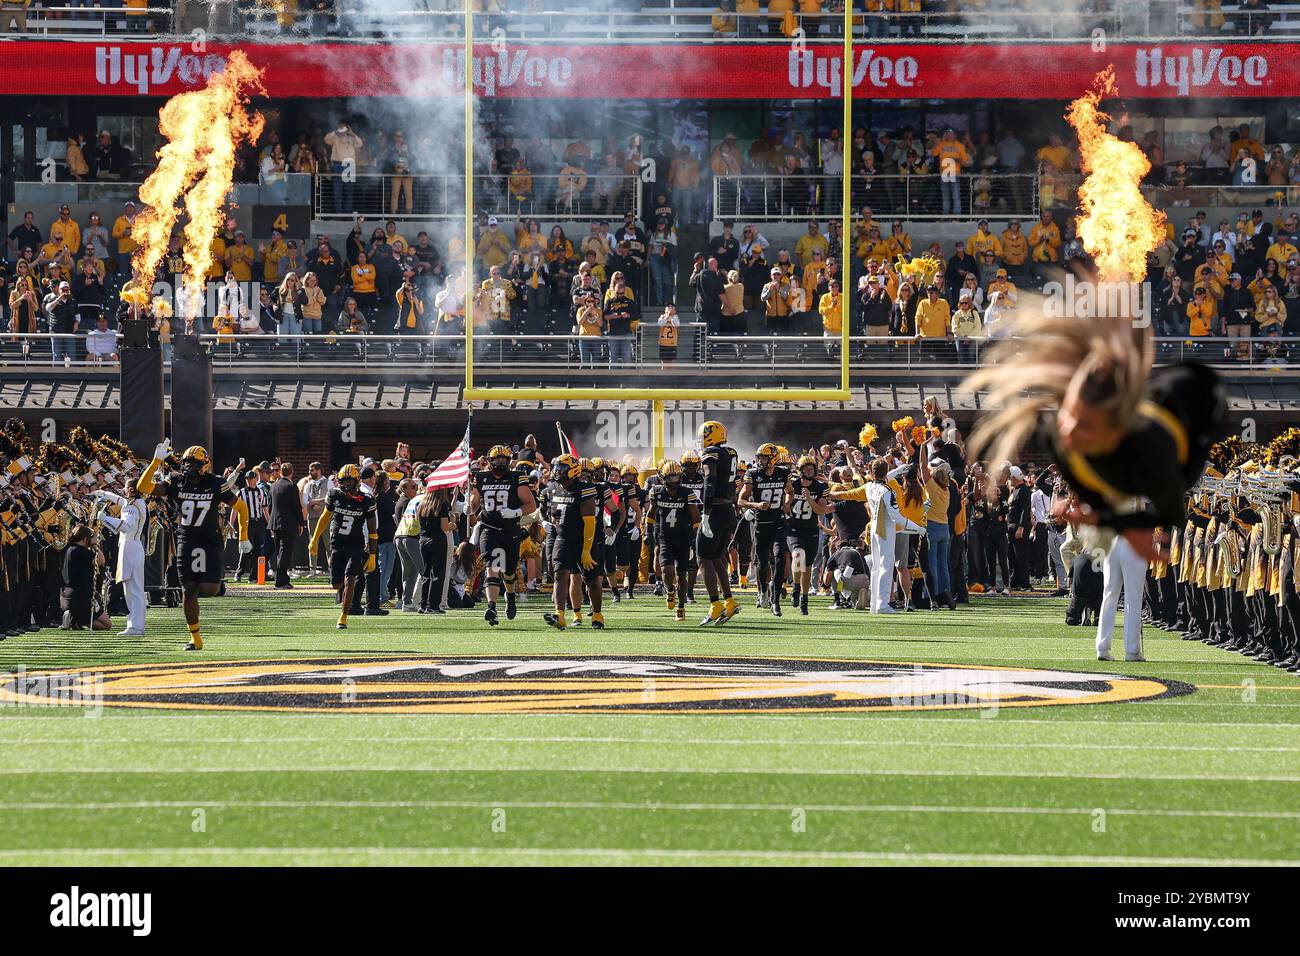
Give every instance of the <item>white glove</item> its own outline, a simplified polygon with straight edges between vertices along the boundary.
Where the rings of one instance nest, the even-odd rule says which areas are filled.
[[[114,496],[105,489],[100,489],[93,492],[93,497],[102,500],[109,500]]]
[[[242,540],[238,542],[238,550],[241,555],[251,553],[253,549],[252,541],[246,540]]]
[[[467,503],[463,500],[456,500],[451,507],[452,513],[459,515],[464,514],[467,509]]]
[[[171,452],[171,442],[169,438],[156,445],[154,452],[154,460],[164,460]]]
[[[634,542],[639,540],[641,536],[641,532],[639,528],[633,527],[630,533],[630,540]]]
[[[614,533],[607,533],[604,538],[606,546],[613,546],[616,540],[617,535]]]
[[[706,514],[701,517],[700,531],[706,538],[712,538],[713,534],[710,525],[709,515]]]
[[[516,508],[502,508],[497,511],[504,518],[509,519],[518,518],[523,514],[522,509]]]

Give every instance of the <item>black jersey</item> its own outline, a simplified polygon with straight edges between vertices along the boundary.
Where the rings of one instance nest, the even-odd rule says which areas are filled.
[[[220,544],[223,536],[220,514],[220,504],[231,504],[236,498],[235,492],[224,488],[221,479],[211,474],[203,474],[193,483],[179,475],[166,484],[166,497],[177,507],[177,537],[186,544]]]
[[[1151,373],[1147,391],[1149,397],[1141,403],[1119,446],[1108,455],[1092,457],[1066,451],[1056,444],[1054,427],[1040,431],[1040,440],[1052,450],[1067,481],[1083,501],[1099,513],[1100,524],[1119,531],[1180,523],[1184,513],[1183,494],[1201,476],[1210,446],[1222,437],[1226,397],[1219,376],[1208,367],[1190,363],[1159,368]],[[1127,513],[1126,499],[1147,499],[1134,513]]]
[[[680,484],[675,488],[664,483],[652,489],[648,500],[661,538],[676,541],[689,542],[693,528],[689,509],[692,505],[699,510],[701,502],[693,491]]]
[[[800,478],[796,476],[792,480],[792,493],[791,510],[788,520],[789,527],[795,530],[808,531],[818,530],[818,516],[811,506],[810,502],[803,498],[803,488]],[[814,478],[809,484],[807,490],[812,501],[824,503],[829,489],[822,480]]]
[[[582,505],[588,502],[600,504],[600,493],[596,486],[584,480],[576,480],[566,487],[558,482],[552,482],[548,487],[548,501],[552,521],[556,529],[556,537],[570,541],[582,541],[584,537],[584,525],[582,511]]]
[[[489,470],[475,473],[472,479],[480,497],[478,521],[485,526],[500,531],[512,531],[518,529],[520,517],[506,518],[499,513],[503,509],[522,510],[520,488],[530,487],[527,475],[513,471],[499,478]]]
[[[340,488],[335,488],[329,494],[326,500],[326,507],[331,513],[331,547],[352,546],[366,543],[368,538],[368,526],[367,517],[377,512],[376,498],[359,493],[351,495]]]
[[[789,469],[783,466],[776,466],[770,475],[760,468],[754,468],[748,471],[745,481],[746,485],[750,490],[749,499],[756,503],[766,503],[770,506],[764,510],[755,510],[756,520],[761,524],[779,524],[783,519],[782,507],[785,489],[790,480]]]
[[[682,487],[691,490],[702,502],[704,497],[706,480],[702,469],[697,469],[694,475],[689,475],[683,467],[683,472],[680,483]]]
[[[739,468],[739,459],[735,450],[729,446],[717,445],[706,449],[702,456],[701,471],[706,475],[706,486],[701,500],[707,504],[719,501],[726,502],[734,502],[737,496],[736,481]]]

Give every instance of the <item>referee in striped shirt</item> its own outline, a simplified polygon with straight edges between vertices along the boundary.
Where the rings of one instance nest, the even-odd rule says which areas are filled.
[[[265,544],[270,515],[269,510],[269,497],[259,483],[260,476],[257,469],[250,469],[245,476],[245,486],[240,490],[239,494],[248,510],[250,525],[248,537],[253,546],[251,551],[240,556],[235,581],[240,581],[246,576],[250,582],[255,579],[258,558],[265,554]]]

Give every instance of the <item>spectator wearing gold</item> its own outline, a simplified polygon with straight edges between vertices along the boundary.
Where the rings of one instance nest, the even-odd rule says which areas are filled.
[[[582,210],[582,198],[589,182],[589,178],[581,165],[573,162],[567,162],[561,170],[557,181],[556,198],[556,213],[580,214]]]
[[[994,279],[988,283],[987,292],[990,298],[994,292],[1002,293],[1002,302],[1014,306],[1018,298],[1018,291],[1015,285],[1010,279],[1007,268],[998,268]]]
[[[487,228],[481,233],[477,245],[477,249],[480,266],[490,270],[495,267],[499,269],[509,258],[511,250],[510,242],[505,233],[500,230],[498,217],[492,216],[487,219]]]
[[[669,170],[668,179],[671,190],[671,199],[681,223],[690,225],[696,223],[700,182],[700,164],[688,147],[682,147],[673,158]],[[742,3],[757,3],[757,0],[741,0]],[[747,21],[742,18],[742,30]]]
[[[545,255],[547,251],[547,239],[540,231],[540,225],[535,219],[527,219],[525,226],[525,230],[522,234],[518,234],[516,240],[517,247],[525,262],[532,253]]]
[[[1229,148],[1229,166],[1235,165],[1240,154],[1246,152],[1260,162],[1265,160],[1265,150],[1261,143],[1251,135],[1249,123],[1242,123],[1238,128],[1239,135],[1231,144]],[[1216,6],[1218,0],[1213,0]]]
[[[288,248],[281,230],[273,228],[271,242],[259,244],[258,252],[262,259],[263,273],[263,281],[270,286],[278,285],[281,277],[281,262],[288,256]]]
[[[366,252],[357,252],[357,262],[352,266],[350,273],[352,292],[352,297],[356,299],[358,306],[369,314],[373,315],[379,306],[376,283],[377,279],[377,271],[376,266],[370,263]]]
[[[965,248],[967,254],[977,258],[990,251],[994,253],[995,258],[1001,259],[1003,251],[1001,241],[990,232],[988,220],[982,219],[978,221],[976,232],[966,239]]]
[[[1266,253],[1265,260],[1276,260],[1280,272],[1292,258],[1296,258],[1300,253],[1287,235],[1279,235],[1275,241],[1270,245]]]
[[[784,273],[781,268],[775,266],[771,269],[769,282],[764,285],[759,297],[763,304],[768,334],[773,335],[785,334],[788,330],[788,319],[791,313],[790,299],[792,284],[788,274]]]
[[[915,319],[917,337],[924,340],[929,340],[927,350],[933,358],[942,353],[933,347],[935,343],[950,340],[952,336],[951,317],[951,309],[947,301],[941,297],[939,287],[932,284],[926,288],[926,297],[917,306]]]
[[[816,250],[820,251],[824,258],[828,251],[829,243],[826,237],[821,234],[816,221],[809,221],[806,234],[798,239],[795,246],[795,259],[800,268],[805,268],[813,259],[812,253]]]
[[[1028,240],[1031,251],[1031,259],[1035,267],[1035,274],[1037,274],[1037,267],[1049,263],[1059,262],[1060,248],[1062,243],[1060,229],[1054,221],[1050,210],[1043,210],[1040,214],[1040,221],[1034,225],[1029,234]]]
[[[510,330],[511,311],[511,303],[518,296],[513,283],[503,276],[500,264],[490,266],[488,279],[483,280],[475,296],[475,305],[476,313],[481,312],[487,316],[489,332],[496,335],[508,334]]]
[[[79,133],[74,136],[69,137],[66,144],[66,161],[69,173],[75,181],[82,181],[91,173],[85,157],[84,148],[85,134]]]
[[[824,338],[831,339],[838,339],[842,337],[843,326],[842,317],[842,293],[839,281],[835,279],[831,279],[828,284],[828,291],[821,296],[818,305],[818,311],[820,315]],[[836,354],[832,345],[828,341],[826,350],[829,357]]]
[[[1008,272],[1018,277],[1024,277],[1029,255],[1029,247],[1028,240],[1021,227],[1021,223],[1017,218],[1008,222],[1007,228],[1001,232],[1001,245],[1002,249],[1001,260]]]
[[[533,194],[533,175],[526,165],[524,157],[520,155],[516,159],[513,167],[510,171],[507,179],[509,194],[511,199],[520,213],[531,209]]]
[[[804,268],[801,281],[801,285],[807,297],[805,301],[810,301],[813,294],[818,284],[826,273],[827,267],[827,261],[822,250],[814,248],[811,261]]]
[[[1193,337],[1205,337],[1213,334],[1217,311],[1217,303],[1205,285],[1199,284],[1194,287],[1193,296],[1187,307],[1187,314],[1189,322],[1189,335]]]
[[[962,215],[960,174],[972,161],[965,146],[957,137],[953,128],[949,127],[944,130],[941,138],[930,152],[936,161],[936,168],[940,176],[940,189],[943,214],[957,216]]]
[[[893,258],[895,245],[889,240],[882,239],[878,225],[873,223],[868,228],[865,236],[859,238],[856,251],[859,259],[865,264],[868,259],[889,260]]]
[[[60,206],[59,216],[51,225],[49,232],[49,241],[59,247],[66,247],[73,256],[79,255],[81,247],[81,233],[79,225],[71,216],[70,208],[66,203]]]
[[[234,244],[227,247],[225,251],[225,265],[227,270],[233,274],[237,282],[244,283],[251,282],[253,277],[253,266],[256,260],[256,251],[247,243],[244,231],[236,231]]]
[[[889,245],[889,260],[893,261],[900,255],[910,256],[912,252],[912,241],[910,236],[906,231],[904,224],[901,220],[896,220],[892,223],[890,237],[886,240]]]

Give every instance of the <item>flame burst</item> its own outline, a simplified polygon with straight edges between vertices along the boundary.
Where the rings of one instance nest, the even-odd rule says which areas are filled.
[[[1096,262],[1102,282],[1140,282],[1146,277],[1146,256],[1165,240],[1165,215],[1152,208],[1140,192],[1140,182],[1150,169],[1150,163],[1136,143],[1121,141],[1106,129],[1110,117],[1098,108],[1101,98],[1118,96],[1113,66],[1096,75],[1093,90],[1072,102],[1065,116],[1078,135],[1085,180],[1078,191],[1081,214],[1077,221],[1077,230],[1084,247]]]
[[[132,225],[131,237],[139,246],[132,259],[141,285],[150,289],[181,213],[178,204],[182,197],[187,220],[184,230],[184,269],[182,284],[186,290],[185,319],[193,320],[202,302],[207,273],[215,260],[211,246],[223,222],[223,205],[232,186],[236,151],[245,142],[255,142],[261,135],[265,118],[246,109],[249,97],[255,92],[265,93],[261,71],[252,65],[242,51],[231,51],[224,72],[211,74],[206,88],[173,96],[160,111],[159,127],[168,142],[157,151],[158,167],[141,186],[139,196],[145,208]]]

